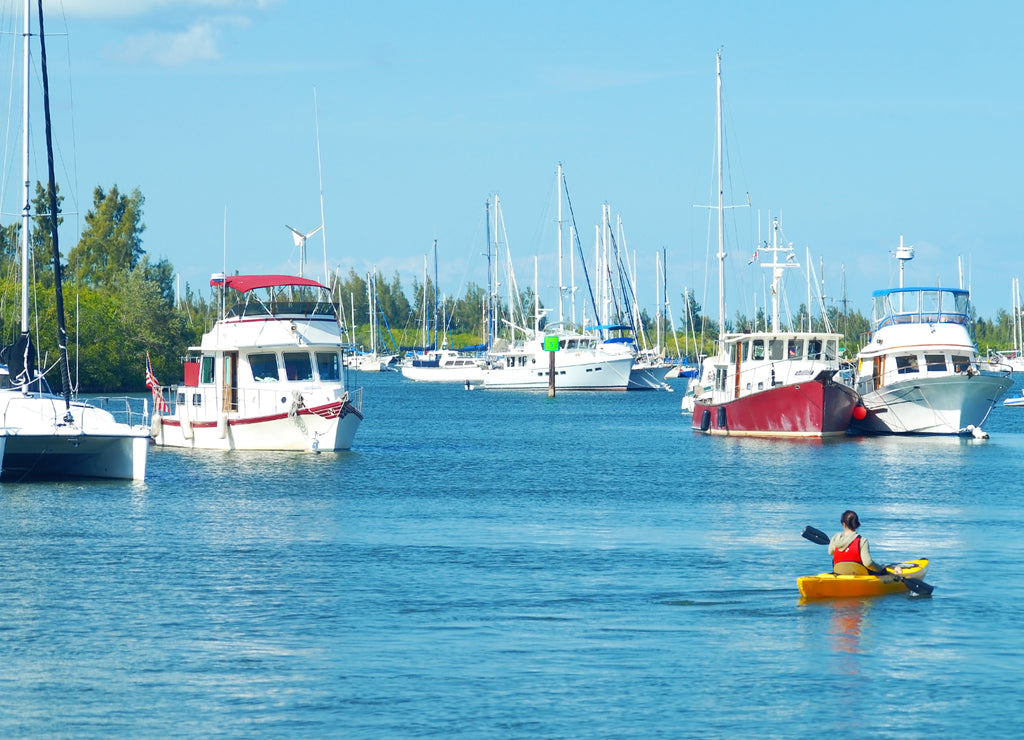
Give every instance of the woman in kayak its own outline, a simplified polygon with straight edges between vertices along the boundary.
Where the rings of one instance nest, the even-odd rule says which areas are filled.
[[[854,511],[848,510],[842,514],[841,519],[843,530],[832,537],[829,543],[828,550],[833,557],[833,571],[839,575],[876,575],[886,573],[885,568],[877,564],[872,560],[867,539],[857,533],[860,523],[857,515]]]

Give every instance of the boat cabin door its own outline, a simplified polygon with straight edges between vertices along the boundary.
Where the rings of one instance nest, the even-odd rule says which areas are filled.
[[[884,362],[884,357],[878,356],[873,359],[872,385],[872,389],[879,389],[883,384]]]
[[[223,400],[222,408],[223,412],[237,411],[238,407],[237,394],[238,381],[237,378],[238,352],[225,352],[223,356],[222,378],[223,388],[222,396]]]

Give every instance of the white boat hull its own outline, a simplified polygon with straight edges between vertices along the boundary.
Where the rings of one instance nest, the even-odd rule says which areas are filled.
[[[108,411],[80,402],[71,403],[71,422],[65,421],[66,409],[64,401],[61,397],[8,391],[0,401],[0,418],[2,422],[2,478],[7,481],[26,480],[58,480],[90,478],[136,480],[145,480],[149,442],[149,429],[118,422]]]
[[[420,382],[459,383],[479,384],[483,382],[486,368],[485,362],[476,357],[462,356],[453,351],[443,349],[438,352],[416,358],[401,367],[403,377],[410,380]]]
[[[623,391],[628,388],[633,358],[627,355],[621,357],[597,360],[590,357],[578,358],[569,356],[556,357],[555,378],[555,389],[562,391],[596,390],[607,391]],[[550,384],[548,364],[541,362],[536,362],[524,367],[500,367],[485,371],[483,386],[485,389],[506,390],[547,390]]]
[[[325,451],[341,451],[350,449],[362,418],[361,413],[346,400],[311,408],[302,408],[292,413],[286,412],[260,416],[244,417],[234,413],[207,420],[193,420],[186,417],[156,415],[151,429],[156,445],[194,449],[233,450]]]
[[[877,390],[862,394],[862,403],[867,413],[864,419],[854,419],[851,424],[853,430],[870,433],[962,434],[981,426],[986,420],[992,408],[1013,382],[1007,377],[984,374],[973,375],[951,375],[935,378],[920,378],[894,383]]]

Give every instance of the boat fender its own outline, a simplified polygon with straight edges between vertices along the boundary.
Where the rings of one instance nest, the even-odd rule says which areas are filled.
[[[719,406],[717,412],[717,418],[716,420],[718,428],[724,429],[727,427],[726,408],[725,406]]]
[[[162,431],[162,416],[159,414],[154,414],[150,426],[150,437],[154,439],[158,438]]]
[[[711,419],[711,413],[710,409],[705,408],[702,414],[700,428],[702,432],[706,432],[710,429]]]
[[[227,415],[223,413],[219,415],[218,420],[217,429],[219,438],[222,439],[226,438],[228,426]]]

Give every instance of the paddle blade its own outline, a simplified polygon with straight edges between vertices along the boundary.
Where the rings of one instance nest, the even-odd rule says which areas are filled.
[[[829,535],[811,526],[806,526],[802,532],[801,536],[819,545],[828,545],[830,541]]]
[[[934,590],[934,586],[913,578],[907,578],[899,577],[898,579],[911,591],[920,595],[931,595]]]

